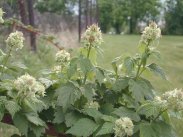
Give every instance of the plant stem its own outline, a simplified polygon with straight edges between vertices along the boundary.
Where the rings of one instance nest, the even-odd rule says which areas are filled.
[[[88,50],[87,57],[88,60],[89,58],[92,46],[91,45],[90,43]],[[83,84],[87,83],[86,82],[87,76],[87,71],[84,77]]]
[[[140,64],[138,66],[137,72],[135,78],[136,79],[140,76],[145,69],[144,67],[146,64],[143,66],[143,69],[140,73],[140,71],[143,61],[141,57]],[[147,46],[144,53],[148,53],[147,49],[150,44],[150,41],[148,41]],[[147,62],[147,57],[146,60]]]
[[[135,79],[137,79],[139,76],[140,69],[142,64],[142,59],[140,63],[138,66],[138,67]]]
[[[3,76],[4,72],[4,68],[6,65],[11,55],[12,50],[12,46],[11,46],[6,58],[2,65],[1,72],[0,76]]]
[[[154,121],[155,121],[159,118],[161,114],[168,110],[167,108],[163,110],[154,118],[153,122]]]

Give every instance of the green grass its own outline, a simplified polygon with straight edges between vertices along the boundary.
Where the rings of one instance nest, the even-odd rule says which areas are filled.
[[[163,36],[161,39],[157,48],[161,53],[161,59],[153,59],[150,61],[154,61],[158,63],[165,71],[168,77],[168,81],[165,81],[158,77],[150,76],[148,76],[148,79],[150,79],[154,86],[157,91],[164,91],[169,90],[175,88],[182,88],[183,86],[183,36]],[[103,56],[100,57],[98,61],[99,62],[98,64],[106,68],[112,69],[111,68],[111,62],[115,57],[120,56],[131,55],[133,56],[136,52],[137,54],[138,43],[140,39],[140,36],[136,35],[104,35],[104,42],[102,46],[100,47],[104,50]]]

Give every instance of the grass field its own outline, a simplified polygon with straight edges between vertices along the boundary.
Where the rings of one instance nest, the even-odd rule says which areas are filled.
[[[159,45],[157,48],[161,53],[161,59],[153,59],[150,61],[154,61],[158,63],[165,71],[168,77],[168,81],[165,81],[161,79],[161,78],[148,76],[148,77],[153,83],[157,91],[162,91],[169,90],[175,88],[182,88],[183,86],[183,36],[163,36],[160,41]],[[111,67],[111,62],[114,58],[118,56],[133,55],[137,52],[138,44],[139,39],[140,41],[140,36],[134,35],[104,35],[104,42],[101,48],[103,49],[104,53],[99,59],[99,64],[110,69]]]

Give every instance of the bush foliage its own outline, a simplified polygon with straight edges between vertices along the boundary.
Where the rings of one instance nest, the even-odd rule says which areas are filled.
[[[115,58],[112,63],[113,70],[111,71],[97,65],[96,59],[98,53],[101,53],[100,45],[103,41],[101,32],[97,25],[90,26],[82,36],[82,46],[75,56],[69,55],[71,54],[64,50],[59,51],[56,55],[56,63],[54,68],[43,73],[44,77],[39,78],[35,78],[26,73],[26,66],[20,63],[11,62],[11,53],[21,49],[24,39],[22,33],[17,31],[11,33],[6,41],[7,52],[0,51],[0,74],[1,78],[0,85],[0,134],[2,135],[10,129],[9,136],[13,135],[31,137],[39,137],[48,135],[81,136],[86,137],[90,136],[121,137],[177,137],[173,130],[170,118],[171,115],[176,116],[183,108],[183,94],[181,90],[176,89],[172,91],[166,92],[162,96],[157,96],[155,91],[149,80],[141,76],[145,71],[149,71],[160,76],[166,80],[166,76],[161,67],[154,63],[147,61],[152,55],[159,56],[159,53],[156,48],[156,44],[161,35],[161,31],[153,21],[143,32],[139,46],[139,50],[137,54],[132,57],[130,56],[124,58],[120,57]]]

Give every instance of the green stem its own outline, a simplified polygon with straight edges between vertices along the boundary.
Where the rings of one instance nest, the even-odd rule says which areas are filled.
[[[140,63],[138,66],[137,72],[135,78],[136,80],[139,76],[140,70],[142,63],[142,59]]]
[[[154,118],[153,122],[154,121],[156,121],[160,116],[162,114],[169,109],[167,109],[167,108],[163,110]]]
[[[6,58],[2,65],[1,72],[0,76],[3,76],[4,72],[4,68],[6,65],[11,55],[12,50],[12,46],[11,46]]]
[[[91,45],[90,43],[87,55],[87,59],[89,59],[90,54],[92,46]],[[87,71],[84,77],[83,84],[87,83],[86,82],[87,76]]]
[[[137,72],[135,78],[136,79],[140,76],[145,69],[144,66],[145,66],[144,64],[143,68],[141,72],[140,71],[143,61],[141,57],[140,64],[138,66]],[[147,49],[151,42],[149,41],[145,50],[145,53],[149,52],[147,50]],[[147,61],[147,58],[146,59]]]

